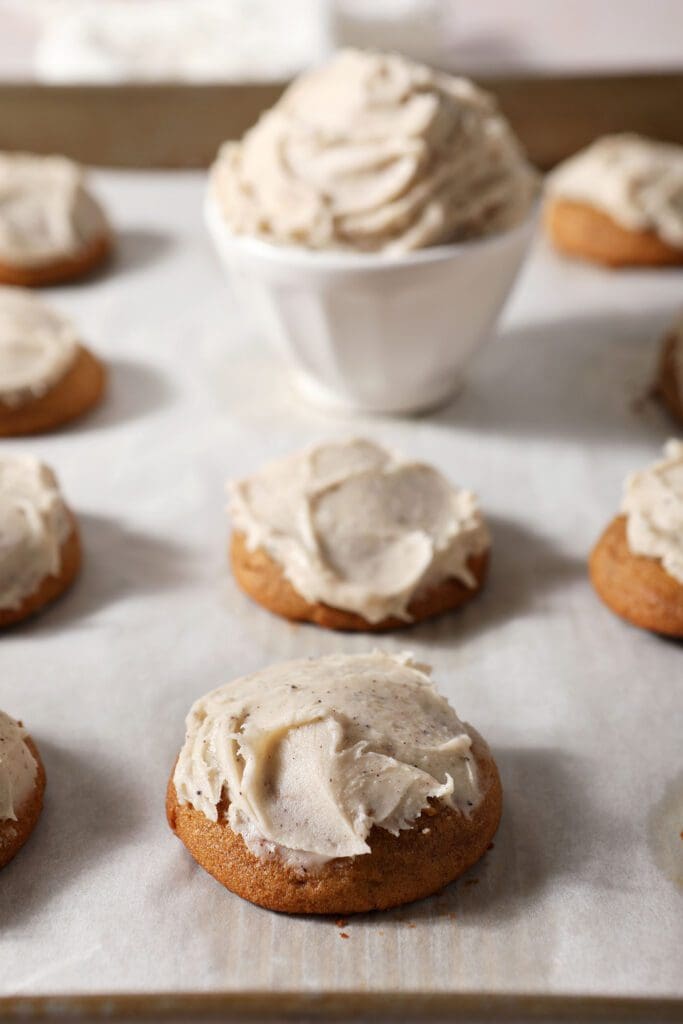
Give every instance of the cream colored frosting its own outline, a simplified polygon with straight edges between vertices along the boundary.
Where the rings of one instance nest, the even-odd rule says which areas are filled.
[[[79,254],[93,242],[109,233],[107,222],[101,207],[86,189],[83,172],[78,165],[63,157],[1,152],[0,157],[0,261],[9,265],[24,267],[40,266]]]
[[[281,566],[286,577],[304,599],[357,613],[373,624],[393,614],[410,621],[408,606],[413,596],[453,576],[472,588],[476,582],[468,567],[468,559],[490,547],[489,535],[473,492],[453,488],[437,470],[428,465],[411,461],[368,440],[355,439],[321,444],[265,466],[253,476],[230,485],[230,512],[234,528],[244,534],[249,549],[264,548]]]
[[[538,182],[505,118],[499,112],[492,98],[467,79],[453,77],[395,55],[344,49],[327,65],[299,77],[241,141],[224,144],[211,173],[211,192],[232,232],[315,249],[349,248],[362,251],[400,252],[482,236],[512,227],[528,214]]]
[[[626,482],[622,511],[627,517],[627,538],[631,552],[660,560],[663,568],[674,578],[683,584],[683,440],[670,440],[665,446],[663,458],[645,469],[632,474]]]
[[[61,497],[56,478],[50,469],[33,457],[0,454],[0,608],[17,608],[28,595],[34,592],[46,576],[58,574],[61,564],[61,548],[71,532],[71,524],[68,510]]]
[[[0,821],[17,820],[17,813],[33,790],[37,772],[37,762],[25,742],[27,734],[22,725],[0,710]]]
[[[413,662],[409,655],[394,655],[377,651],[369,654],[328,656],[284,663],[227,684],[195,702],[186,720],[186,738],[175,769],[174,782],[180,803],[190,804],[212,821],[218,821],[218,806],[225,795],[229,801],[227,821],[258,857],[278,857],[306,869],[336,857],[348,857],[370,853],[367,837],[374,825],[395,834],[411,826],[432,799],[467,815],[481,798],[469,732],[448,703],[432,686],[429,667]]]
[[[563,163],[549,175],[547,184],[549,195],[590,205],[605,213],[625,229],[633,231],[654,231],[670,246],[683,248],[683,147],[654,141],[632,134],[620,134],[603,137]]]
[[[56,313],[31,293],[18,288],[0,287],[0,403],[15,407],[42,396],[61,379],[74,362],[78,349],[78,337],[70,322]]]

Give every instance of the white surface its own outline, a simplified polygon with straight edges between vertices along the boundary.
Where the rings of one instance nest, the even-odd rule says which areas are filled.
[[[321,253],[235,235],[229,230],[215,201],[208,199],[205,212],[207,225],[236,298],[246,317],[295,372],[302,391],[320,405],[372,412],[410,412],[435,406],[453,394],[473,353],[487,340],[528,251],[535,222],[535,210],[524,223],[504,233],[480,240],[405,253],[393,260],[380,255],[328,251]]]
[[[673,428],[657,407],[632,403],[647,388],[659,335],[683,297],[681,272],[612,274],[560,261],[540,247],[522,281],[502,335],[474,363],[472,379],[459,398],[432,418],[366,421],[325,418],[292,399],[260,342],[246,336],[233,316],[200,219],[202,181],[191,175],[102,175],[98,179],[121,233],[119,262],[97,281],[45,293],[55,306],[73,316],[112,368],[111,395],[103,409],[59,436],[2,443],[3,449],[34,452],[54,465],[83,525],[86,566],[76,588],[49,612],[0,639],[0,707],[25,721],[44,755],[49,782],[44,817],[27,847],[0,875],[0,993],[17,994],[190,989],[420,989],[683,995],[680,956],[682,933],[681,647],[627,627],[598,603],[586,579],[585,554],[617,506],[624,474],[651,460]],[[477,490],[494,529],[493,567],[489,587],[467,611],[380,641],[391,650],[410,648],[435,666],[435,679],[459,712],[489,739],[500,765],[507,802],[494,849],[466,882],[402,911],[350,920],[345,941],[331,920],[290,919],[261,911],[227,893],[195,865],[163,821],[164,784],[183,737],[183,717],[194,698],[232,677],[285,657],[373,647],[376,639],[292,627],[251,604],[237,590],[225,566],[224,479],[316,438],[360,431],[433,461],[454,479]]]

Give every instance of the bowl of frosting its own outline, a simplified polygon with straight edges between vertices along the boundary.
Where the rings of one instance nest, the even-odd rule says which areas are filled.
[[[469,358],[490,335],[527,252],[536,221],[538,177],[493,99],[467,79],[454,77],[396,55],[344,49],[327,64],[300,76],[240,141],[224,143],[211,169],[204,210],[208,228],[236,299],[253,325],[284,357],[300,390],[318,404],[372,412],[411,412],[440,404],[456,391]]]

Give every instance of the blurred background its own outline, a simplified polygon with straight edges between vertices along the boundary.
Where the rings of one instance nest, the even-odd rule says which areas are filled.
[[[367,0],[0,0],[0,79],[6,82],[82,83],[283,81],[338,46],[349,44],[394,49],[447,68],[472,73],[576,72],[677,69],[683,62],[683,2],[675,0],[564,0],[561,4],[537,0]]]

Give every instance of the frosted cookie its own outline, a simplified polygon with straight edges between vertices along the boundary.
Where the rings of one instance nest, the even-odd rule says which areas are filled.
[[[82,345],[72,324],[45,305],[31,293],[20,289],[0,286],[0,436],[14,436],[51,430],[81,415],[101,400],[105,382],[105,371],[98,359]]]
[[[360,655],[336,655],[281,664],[223,686],[195,702],[187,718],[185,740],[167,788],[168,823],[200,865],[229,890],[268,909],[299,913],[347,914],[391,907],[430,895],[453,881],[485,853],[499,824],[502,801],[500,779],[490,751],[476,731],[464,723],[431,683],[429,667],[413,662],[409,656],[376,652]]]
[[[23,153],[0,152],[0,283],[30,287],[49,284],[81,277],[103,262],[111,251],[111,231],[102,208],[87,189],[82,168],[62,156],[41,156]]]
[[[331,629],[369,631],[396,629],[463,605],[478,593],[485,580],[491,541],[473,492],[455,488],[432,466],[409,460],[370,441],[357,439],[318,445],[264,467],[253,476],[230,485],[230,512],[233,528],[231,558],[234,575],[244,591],[269,610],[291,620],[309,621]]]
[[[17,853],[27,840],[35,827],[41,812],[46,781],[44,769],[37,748],[21,724],[0,710],[0,868],[4,867]]]
[[[635,625],[659,633],[683,638],[683,440],[670,440],[665,447],[663,459],[627,478],[621,514],[611,522],[593,550],[590,561],[591,579],[598,594],[612,610]]]
[[[656,392],[672,415],[683,421],[683,315],[678,320],[664,339],[661,350],[655,387]]]
[[[558,166],[548,177],[545,216],[547,230],[555,246],[567,254],[615,267],[634,265],[652,266],[683,264],[683,147],[657,142],[631,134],[605,136]]]
[[[0,627],[16,623],[28,617],[59,596],[75,579],[81,564],[81,550],[76,520],[62,498],[53,472],[33,457],[0,454]]]

